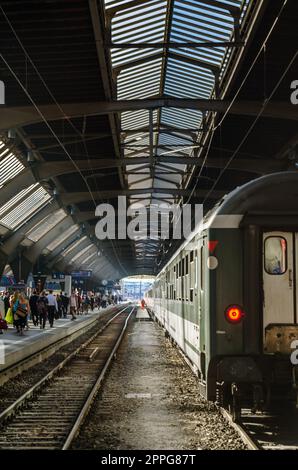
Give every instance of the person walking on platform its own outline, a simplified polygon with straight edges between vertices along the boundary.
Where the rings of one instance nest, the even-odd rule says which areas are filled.
[[[5,310],[5,316],[7,312],[10,307],[10,302],[9,298],[10,296],[8,290],[6,293],[5,291],[3,298]]]
[[[93,293],[90,298],[90,304],[91,310],[92,312],[94,311],[94,307],[95,301]]]
[[[30,311],[29,301],[26,298],[24,294],[20,293],[16,293],[13,297],[12,304],[11,309],[12,307],[14,318],[14,325],[16,326],[17,332],[23,335],[23,332],[27,324],[27,318]]]
[[[76,313],[78,308],[78,304],[77,297],[74,290],[73,290],[70,297],[70,313],[72,316],[71,320],[75,320],[76,318],[75,313]]]
[[[16,329],[16,332],[20,334],[19,319],[16,314],[17,306],[18,308],[19,298],[19,293],[20,292],[16,291],[10,297],[10,307],[12,311],[13,317],[13,324]]]
[[[56,312],[58,312],[58,306],[56,298],[53,294],[53,290],[49,290],[49,294],[47,295],[48,305],[48,317],[50,325],[50,327],[53,327],[55,315]]]
[[[104,294],[102,297],[101,302],[101,306],[102,308],[106,308],[107,306],[107,301],[108,299],[106,295]]]
[[[78,291],[76,296],[77,300],[77,313],[79,314],[83,314],[83,303],[82,294],[79,292]]]
[[[39,297],[36,290],[33,290],[33,292],[29,299],[29,303],[31,311],[31,315],[34,326],[38,326],[39,320],[39,316],[37,308],[37,301]]]
[[[69,302],[69,299],[65,292],[61,295],[62,305],[62,309],[63,317],[66,318],[67,318],[67,314]]]
[[[62,319],[62,292],[59,294],[57,294],[56,299],[58,307],[58,311],[56,317],[60,319],[61,317]]]
[[[86,295],[83,299],[82,302],[82,307],[83,313],[88,314],[89,312],[90,299],[89,298],[87,294]]]
[[[39,319],[40,329],[45,329],[46,322],[47,318],[47,307],[48,301],[45,293],[44,290],[38,298],[37,303],[37,310],[39,315]]]
[[[5,320],[5,306],[4,301],[2,297],[0,297],[0,334],[3,334],[3,329],[7,329],[7,324]]]

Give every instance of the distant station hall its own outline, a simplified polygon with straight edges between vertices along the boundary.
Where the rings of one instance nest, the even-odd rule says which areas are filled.
[[[298,450],[298,28],[298,2],[287,0],[0,0],[0,450],[68,450],[71,457],[85,450],[98,451],[96,463],[124,464],[136,468],[139,463],[197,465],[205,451]],[[126,451],[124,460],[118,459],[120,451]]]

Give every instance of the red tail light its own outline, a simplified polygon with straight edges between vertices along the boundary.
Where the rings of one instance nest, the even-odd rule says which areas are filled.
[[[231,323],[239,323],[242,319],[244,315],[244,313],[242,309],[239,305],[231,305],[225,310],[225,314],[227,321],[229,321]]]

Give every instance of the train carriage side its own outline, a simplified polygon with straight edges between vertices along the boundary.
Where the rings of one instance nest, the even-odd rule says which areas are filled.
[[[202,384],[202,390],[208,399],[227,400],[237,404],[241,394],[253,399],[258,406],[262,403],[265,393],[275,387],[284,386],[297,389],[297,366],[290,363],[292,341],[298,340],[298,220],[298,174],[294,172],[284,172],[265,176],[255,180],[230,193],[205,221],[203,231],[195,234],[189,242],[184,244],[164,269],[157,282],[162,278],[165,287],[162,294],[158,294],[154,286],[151,304],[162,324],[195,366]]]
[[[298,339],[298,325],[297,320],[298,304],[297,300],[298,286],[298,210],[297,206],[298,194],[298,174],[294,172],[285,172],[262,177],[249,183],[231,193],[218,210],[216,219],[226,223],[227,228],[213,229],[211,224],[208,237],[210,241],[219,240],[215,251],[218,262],[218,268],[210,272],[210,341],[207,383],[208,387],[208,398],[214,399],[216,393],[221,399],[228,394],[239,409],[242,398],[253,400],[255,408],[261,408],[264,404],[269,406],[270,395],[278,393],[280,397],[290,399],[294,397],[298,381],[297,366],[291,362],[294,341]]]

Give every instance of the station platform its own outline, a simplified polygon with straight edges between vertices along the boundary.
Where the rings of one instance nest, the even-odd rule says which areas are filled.
[[[150,320],[150,317],[148,312],[147,309],[139,307],[137,310],[136,317],[136,319],[141,320]]]
[[[52,345],[58,341],[72,336],[80,330],[92,325],[96,319],[115,308],[116,307],[112,305],[104,309],[95,309],[92,313],[76,316],[76,320],[72,321],[70,315],[65,318],[58,319],[54,321],[54,325],[52,329],[47,321],[45,329],[33,325],[32,321],[29,321],[29,329],[25,331],[22,336],[16,333],[16,329],[11,326],[0,336],[0,373],[5,370],[37,353]]]

